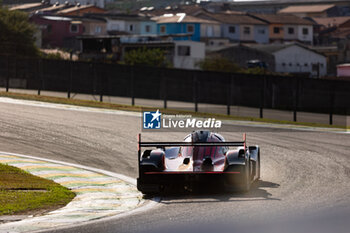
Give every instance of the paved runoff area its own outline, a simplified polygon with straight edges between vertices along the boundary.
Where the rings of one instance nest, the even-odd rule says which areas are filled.
[[[76,166],[58,162],[56,163],[37,159],[34,157],[9,154],[0,152],[0,163],[2,163],[17,167],[37,176],[52,180],[70,189],[77,195],[69,204],[62,208],[37,217],[30,217],[20,221],[5,223],[0,225],[0,232],[22,232],[35,231],[81,223],[92,220],[100,219],[105,217],[112,216],[134,209],[143,203],[142,195],[130,181],[85,169],[80,168]]]

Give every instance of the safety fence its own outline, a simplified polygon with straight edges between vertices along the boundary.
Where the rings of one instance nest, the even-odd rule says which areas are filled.
[[[66,92],[69,99],[72,93],[92,94],[99,95],[102,102],[105,95],[111,96],[130,97],[133,104],[135,103],[135,98],[139,98],[163,100],[165,109],[168,101],[181,101],[194,103],[195,110],[198,111],[198,103],[218,104],[227,106],[227,114],[230,114],[230,106],[246,106],[260,109],[260,117],[264,117],[264,109],[273,109],[294,111],[294,121],[297,121],[297,111],[329,114],[329,123],[333,125],[333,114],[348,115],[350,107],[350,82],[344,81],[316,79],[289,76],[257,75],[177,69],[131,66],[93,62],[70,61],[66,60],[31,59],[8,56],[0,56],[0,86],[6,87],[7,92],[10,88],[37,89],[39,95],[42,90],[49,91],[61,91]]]

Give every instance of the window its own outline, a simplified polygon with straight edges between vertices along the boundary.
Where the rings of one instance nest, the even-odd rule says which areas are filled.
[[[302,31],[303,35],[308,35],[308,28],[303,28]]]
[[[208,24],[207,29],[207,37],[213,37],[213,26],[209,26]]]
[[[307,67],[308,65],[308,63],[305,63],[304,66]]]
[[[274,34],[279,34],[280,32],[280,28],[278,27],[274,27],[273,30]]]
[[[95,28],[95,32],[96,34],[100,34],[102,31],[102,27],[100,26],[96,26]]]
[[[52,30],[52,25],[47,25],[47,31],[49,34]]]
[[[292,63],[289,63],[289,66],[292,67]]]
[[[231,34],[235,33],[236,29],[234,26],[229,26],[229,33],[233,33]]]
[[[282,65],[284,68],[286,65],[286,63],[283,62]]]
[[[164,25],[160,26],[160,33],[166,33],[166,27],[167,26]]]
[[[265,29],[259,29],[258,32],[260,34],[265,34]]]
[[[250,34],[250,27],[244,27],[243,31],[245,35],[246,34]]]
[[[294,28],[290,27],[288,29],[288,34],[294,34]]]
[[[134,29],[134,27],[132,23],[130,26],[129,24],[129,31],[133,31]]]
[[[190,24],[191,25],[187,25],[187,32],[189,33],[193,33],[194,31],[194,25]]]
[[[117,24],[113,23],[112,25],[111,23],[110,29],[112,30],[119,31],[119,24]]]
[[[77,33],[79,29],[79,25],[75,24],[71,24],[70,27],[70,32],[73,33]]]
[[[178,46],[178,56],[190,56],[190,46]]]
[[[151,30],[151,26],[150,25],[146,25],[145,28],[145,30],[148,34]]]

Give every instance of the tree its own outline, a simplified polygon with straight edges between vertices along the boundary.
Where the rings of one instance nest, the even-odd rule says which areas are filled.
[[[226,58],[221,57],[217,56],[218,57],[212,57],[206,58],[202,61],[198,63],[199,67],[203,70],[213,71],[226,72],[242,72],[242,69],[236,64],[232,62]]]
[[[6,54],[10,54],[26,56],[34,56],[38,55],[38,50],[35,44],[35,39],[34,35],[36,31],[35,26],[29,23],[28,14],[18,11],[10,11],[6,8],[0,7],[0,53]]]
[[[169,62],[166,58],[165,53],[165,51],[158,48],[152,49],[148,49],[145,47],[129,51],[125,53],[123,63],[129,65],[138,65],[147,66],[164,67],[168,67],[170,66]]]

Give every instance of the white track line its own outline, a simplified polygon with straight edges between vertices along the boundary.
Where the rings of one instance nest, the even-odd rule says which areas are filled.
[[[46,103],[48,102],[34,101],[28,100],[14,99],[6,97],[0,97],[0,103],[5,103],[25,105],[29,106],[38,107],[43,107],[55,109],[75,111],[88,112],[109,114],[118,115],[137,117],[141,117],[141,113],[137,112],[126,111],[120,110],[114,110],[101,108],[97,108],[80,106],[64,104]],[[303,131],[326,132],[346,134],[350,134],[350,130],[345,129],[329,128],[313,127],[297,125],[287,124],[261,123],[263,122],[246,121],[224,120],[223,122],[226,124],[232,125],[268,128],[283,129],[287,129]]]
[[[60,104],[52,103],[37,101],[26,100],[7,98],[9,97],[0,97],[0,103],[4,103],[15,104],[31,106],[36,107],[42,107],[54,109],[66,110],[75,111],[88,112],[101,113],[119,115],[138,117],[141,117],[141,113],[137,112],[127,111],[108,109],[79,106],[66,104]]]
[[[16,153],[6,152],[0,151],[0,154],[11,155],[26,158],[54,163],[69,166],[78,168],[99,173],[109,176],[117,178],[126,182],[133,185],[136,185],[136,179],[117,173],[112,172],[87,166],[76,164],[50,159],[43,158],[34,156],[20,154]],[[143,212],[147,211],[157,206],[160,201],[160,197],[155,197],[148,201],[146,203],[130,211],[119,214],[113,216],[105,217],[101,219],[92,220],[85,222],[79,223],[72,225],[67,225],[59,227],[55,227],[55,230],[64,229],[69,229],[73,227],[79,226],[83,226],[88,224],[92,224],[105,221],[114,220],[124,217]],[[50,229],[44,229],[46,230],[32,231],[35,232],[44,232]]]

